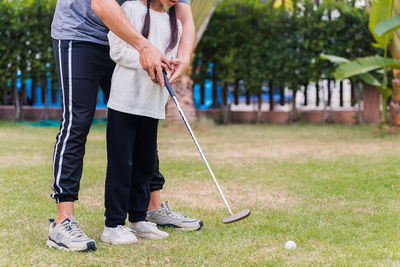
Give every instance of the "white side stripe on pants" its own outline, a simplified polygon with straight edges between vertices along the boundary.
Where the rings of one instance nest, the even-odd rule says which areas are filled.
[[[57,176],[55,176],[55,184],[59,189],[59,193],[62,193],[63,191],[59,184],[61,174],[63,159],[64,154],[67,142],[70,135],[70,131],[72,124],[72,120],[73,116],[72,111],[72,41],[70,41],[68,51],[68,87],[69,91],[68,104],[69,120],[68,124],[67,131],[60,154],[58,168]],[[54,155],[53,166],[55,170],[55,161],[57,153],[58,146],[62,136],[65,127],[66,115],[65,117],[66,101],[63,79],[63,74],[61,56],[61,40],[59,40],[59,58],[60,72],[61,86],[63,97],[63,103],[64,107],[63,112],[63,122],[59,137],[56,146]],[[53,189],[54,191],[54,186]]]
[[[55,148],[53,163],[54,179],[53,185],[52,187],[55,192],[57,192],[55,189],[54,185],[57,185],[59,193],[63,191],[62,190],[57,182],[56,177],[57,177],[55,172],[56,168],[56,155],[57,157],[59,143],[61,139],[64,129],[66,119],[65,116],[65,106],[66,108],[65,101],[64,87],[63,74],[63,67],[61,53],[61,40],[58,40],[58,58],[59,64],[60,82],[63,99],[63,104],[62,125]]]

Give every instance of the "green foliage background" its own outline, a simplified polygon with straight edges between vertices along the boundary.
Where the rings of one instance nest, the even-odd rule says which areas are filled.
[[[214,63],[214,79],[227,83],[233,83],[238,80],[242,80],[251,94],[255,94],[261,90],[261,85],[266,81],[270,81],[275,85],[286,86],[295,91],[311,82],[317,82],[324,79],[334,80],[333,73],[336,66],[332,63],[319,59],[320,54],[333,54],[350,59],[377,54],[377,49],[371,46],[373,38],[368,29],[368,14],[364,9],[353,7],[347,3],[327,0],[317,8],[312,1],[303,1],[293,10],[288,10],[281,8],[272,8],[269,1],[245,0],[224,0],[219,3],[206,31],[196,50],[196,56],[193,69],[199,70],[192,75],[195,81],[200,82],[209,77],[207,73],[208,64],[200,63]]]
[[[199,62],[213,62],[214,66],[215,79],[227,84],[242,80],[247,90],[254,95],[258,92],[265,81],[272,81],[274,85],[287,86],[294,91],[312,81],[318,81],[322,79],[333,79],[334,64],[318,59],[321,53],[338,55],[350,59],[376,54],[377,50],[369,44],[374,41],[368,29],[368,16],[365,10],[351,7],[342,2],[326,1],[316,9],[311,1],[304,1],[293,10],[271,7],[269,1],[247,0],[223,0],[218,5],[203,38],[196,49],[195,66]],[[2,0],[0,4],[0,81],[0,99],[7,87],[7,81],[14,80],[18,69],[22,71],[22,81],[29,77],[33,79],[33,84],[45,84],[47,71],[51,73],[52,80],[57,81],[56,76],[53,53],[51,46],[50,26],[57,0]],[[193,78],[197,83],[207,78],[207,64],[202,64],[200,73],[194,73]],[[339,12],[340,17],[331,18],[332,10]]]
[[[0,68],[2,71],[0,75],[0,93],[7,89],[7,82],[11,79],[15,81],[17,70],[21,70],[22,74],[21,79],[24,82],[28,78],[32,78],[33,84],[40,84],[44,85],[46,81],[46,73],[50,71],[52,80],[56,82],[56,73],[50,33],[50,28],[57,0],[2,0],[0,3]]]

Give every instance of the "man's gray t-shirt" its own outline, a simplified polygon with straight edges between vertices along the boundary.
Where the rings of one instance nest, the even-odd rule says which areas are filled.
[[[108,43],[107,34],[109,30],[91,8],[91,0],[58,0],[51,28],[51,37],[58,40],[72,40],[87,41],[107,45]],[[179,0],[179,2],[190,4],[190,0]],[[116,0],[121,5],[128,0]]]

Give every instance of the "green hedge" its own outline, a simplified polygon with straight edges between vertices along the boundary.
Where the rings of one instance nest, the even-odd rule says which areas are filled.
[[[21,78],[23,82],[28,78],[32,78],[33,84],[38,84],[45,85],[47,72],[49,72],[51,77],[55,81],[56,70],[55,69],[53,52],[50,33],[50,28],[57,0],[2,0],[0,3],[0,68],[2,71],[0,75],[0,92],[8,91],[7,82],[12,80],[12,87],[14,87],[17,70],[22,72]]]
[[[348,6],[342,2],[328,1],[316,9],[312,2],[304,2],[295,12],[272,8],[268,1],[250,0],[223,0],[219,4],[201,41],[196,50],[195,69],[198,62],[214,62],[214,79],[219,80],[223,83],[234,83],[241,79],[252,94],[259,92],[263,83],[267,81],[275,85],[287,86],[291,89],[296,90],[312,81],[324,79],[333,79],[332,73],[334,68],[333,64],[319,59],[320,53],[333,54],[351,59],[357,57],[372,55],[377,52],[370,44],[373,40],[368,29],[368,15],[364,10]],[[57,0],[1,0],[0,5],[0,82],[0,99],[7,87],[7,80],[15,81],[17,70],[22,70],[22,81],[29,77],[33,79],[33,84],[45,84],[46,73],[50,72],[52,80],[56,82],[53,51],[51,46],[50,27]],[[202,82],[207,76],[207,64],[202,64],[198,73],[193,75],[195,82]],[[332,11],[341,14],[336,18],[331,17]]]
[[[201,83],[207,78],[220,81],[224,84],[237,83],[238,79],[244,82],[246,88],[250,93],[255,95],[260,92],[263,83],[267,82],[271,85],[286,86],[295,91],[308,84],[312,81],[316,82],[325,79],[335,80],[332,74],[335,66],[330,62],[319,59],[320,53],[333,54],[351,59],[376,54],[376,49],[371,46],[373,38],[368,29],[368,15],[365,10],[349,6],[345,3],[337,1],[326,1],[317,8],[311,1],[304,1],[293,11],[288,11],[281,8],[272,8],[269,1],[245,0],[223,0],[218,6],[203,37],[196,50],[193,78],[196,82]],[[213,77],[209,77],[208,65],[211,61],[214,65]]]

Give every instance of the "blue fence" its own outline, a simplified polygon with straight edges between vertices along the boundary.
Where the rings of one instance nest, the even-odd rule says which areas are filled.
[[[213,82],[208,79],[205,81],[204,92],[204,104],[201,104],[201,87],[199,84],[195,84],[193,89],[195,108],[202,110],[210,108],[213,104]],[[213,106],[218,106],[222,104],[222,86],[218,84],[216,87],[217,97],[218,102]],[[269,88],[263,88],[262,100],[264,103],[268,103],[270,99]],[[234,102],[234,88],[230,86],[228,90],[228,94],[227,98],[229,104]],[[281,96],[279,88],[275,88],[274,99],[275,104],[281,101],[282,96]],[[250,96],[250,100],[253,104],[258,102],[258,96]],[[246,103],[246,96],[242,95],[239,98],[239,103]],[[284,96],[285,101],[283,102],[287,103],[292,100],[292,96]]]
[[[194,97],[194,103],[196,108],[202,110],[209,109],[212,105],[217,106],[221,105],[223,101],[222,96],[222,86],[217,83],[216,90],[218,103],[213,103],[213,82],[208,79],[205,81],[204,94],[204,104],[202,104],[201,93],[201,87],[199,84],[195,84],[193,89]],[[32,79],[26,79],[26,93],[29,104],[30,102],[35,107],[45,107],[46,105],[44,99],[43,88],[38,84],[35,88],[32,84]],[[47,93],[48,107],[61,107],[61,102],[60,89],[58,88],[54,90],[52,87],[52,80],[48,77],[46,81]],[[105,98],[103,92],[99,90],[98,98],[96,108],[106,108]],[[229,86],[227,98],[229,104],[230,103],[234,102],[234,88]],[[20,92],[22,87],[21,72],[17,72],[16,88]],[[268,88],[264,88],[262,97],[264,102],[269,102],[269,97]],[[274,96],[274,102],[279,103],[281,99],[281,95],[277,87]],[[241,95],[239,98],[239,102],[244,103],[246,102],[246,96]],[[257,96],[251,96],[250,101],[254,103],[258,101]],[[285,96],[285,102],[291,102],[291,96]],[[8,84],[9,88],[11,84],[11,79]],[[47,73],[47,77],[51,74]]]
[[[35,107],[45,107],[46,105],[44,100],[43,89],[39,84],[35,88],[32,84],[32,79],[26,79],[26,94],[29,102]],[[52,80],[49,78],[47,78],[46,83],[47,93],[48,107],[61,107],[61,100],[60,89],[52,89]],[[99,89],[98,99],[97,103],[96,108],[105,108],[107,107],[104,96],[103,92]],[[18,72],[17,75],[16,86],[18,91],[20,92],[22,87],[22,82],[20,77],[22,72]],[[8,83],[9,87],[11,84],[11,79]],[[47,76],[51,75],[47,72]],[[53,93],[55,95],[53,98]],[[33,103],[33,98],[35,100]],[[55,101],[52,100],[55,99]],[[35,93],[35,98],[34,96]]]

